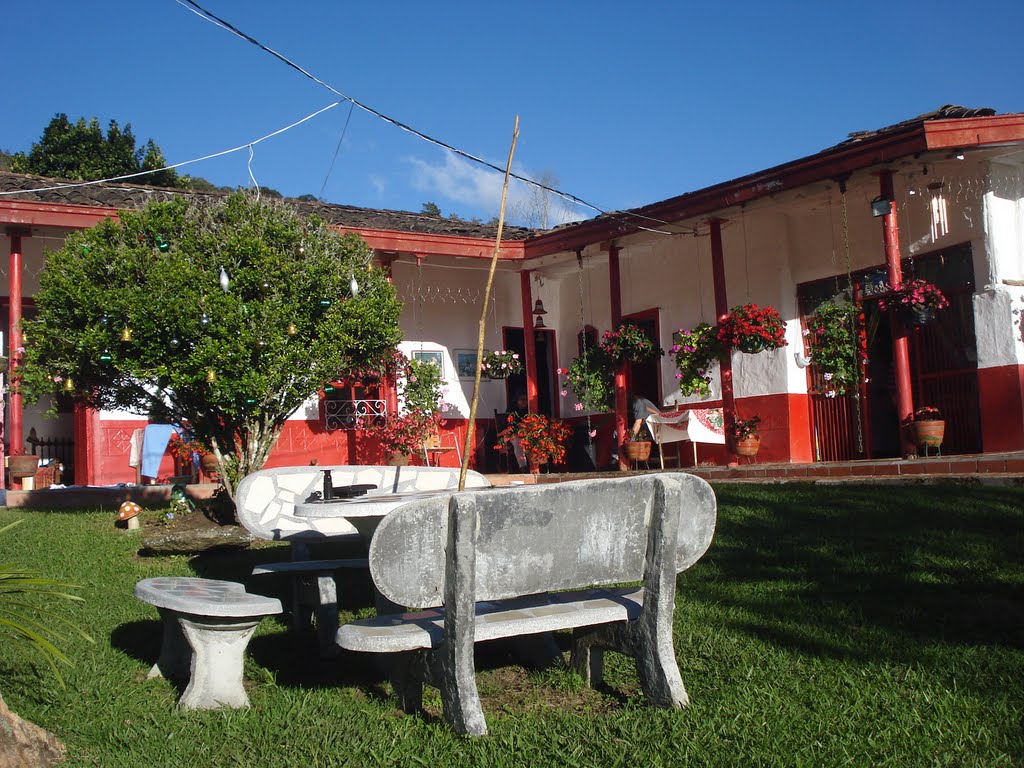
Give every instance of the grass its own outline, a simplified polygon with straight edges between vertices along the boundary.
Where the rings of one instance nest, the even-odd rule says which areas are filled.
[[[629,660],[609,653],[605,688],[594,692],[563,667],[534,673],[518,667],[495,667],[477,675],[491,734],[480,740],[458,739],[437,716],[440,698],[428,688],[426,717],[402,716],[374,665],[351,654],[323,664],[279,622],[266,620],[252,643],[246,669],[253,709],[183,714],[173,710],[178,691],[167,681],[144,679],[160,645],[156,611],[131,597],[136,580],[162,574],[226,575],[265,589],[276,584],[246,579],[253,563],[281,559],[274,548],[199,558],[138,558],[138,538],[113,529],[110,514],[0,511],[0,525],[22,517],[27,520],[0,540],[0,561],[15,559],[51,577],[78,584],[86,603],[67,606],[67,613],[98,641],[95,646],[72,645],[66,692],[14,642],[0,642],[0,685],[11,709],[55,732],[69,746],[68,766],[374,766],[378,765],[511,766],[1021,766],[1024,759],[1024,489],[952,487],[721,486],[718,534],[708,555],[680,579],[674,632],[677,655],[692,704],[681,712],[646,707]],[[367,611],[369,586],[356,580],[343,586],[345,615]]]

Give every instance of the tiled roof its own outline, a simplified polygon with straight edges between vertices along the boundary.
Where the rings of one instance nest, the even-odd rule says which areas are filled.
[[[118,210],[141,208],[152,201],[165,201],[181,195],[199,199],[218,197],[226,193],[170,189],[141,185],[117,183],[72,187],[46,191],[32,191],[62,183],[61,181],[37,176],[0,171],[0,191],[22,190],[19,194],[2,196],[0,200],[30,201],[55,204],[113,208]],[[467,237],[493,240],[496,235],[497,225],[475,223],[426,214],[403,211],[370,209],[351,206],[288,200],[304,213],[314,213],[332,224],[353,229],[378,230]],[[509,240],[525,240],[533,230],[505,225],[502,239]]]
[[[996,114],[996,110],[986,107],[972,108],[955,105],[944,105],[938,109],[892,125],[873,130],[852,132],[848,134],[849,138],[834,146],[838,147],[865,141],[881,135],[898,131],[926,121],[934,120],[992,116]]]

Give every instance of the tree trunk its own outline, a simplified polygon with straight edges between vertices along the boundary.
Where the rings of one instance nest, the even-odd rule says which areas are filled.
[[[53,734],[23,719],[8,709],[0,694],[0,768],[47,768],[64,760],[65,747]]]

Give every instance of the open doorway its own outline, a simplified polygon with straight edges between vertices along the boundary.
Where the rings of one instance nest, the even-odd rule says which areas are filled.
[[[660,356],[655,356],[650,359],[642,362],[627,362],[627,387],[630,392],[641,396],[660,406],[662,404],[661,393]],[[660,346],[660,333],[657,309],[651,309],[625,316],[623,319],[641,328],[656,346]]]
[[[554,397],[556,364],[555,351],[555,332],[551,329],[534,330],[537,373],[538,401],[538,413],[554,418],[558,416],[558,400]],[[505,327],[503,330],[504,348],[519,354],[521,360],[525,361],[524,332],[522,328]],[[510,375],[506,381],[506,405],[511,406],[518,391],[526,391],[525,363],[523,373]]]

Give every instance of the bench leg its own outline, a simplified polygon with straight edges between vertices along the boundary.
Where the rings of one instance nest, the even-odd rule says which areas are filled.
[[[173,680],[184,680],[189,678],[192,655],[192,651],[182,631],[177,612],[163,608],[157,608],[161,617],[163,628],[161,649],[159,658],[148,673],[148,678],[161,677]]]
[[[688,696],[682,681],[671,640],[670,629],[666,638],[665,633],[647,633],[640,631],[635,633],[633,645],[637,670],[641,686],[645,695],[655,706],[680,708],[688,705]]]
[[[222,618],[190,615],[180,615],[179,620],[184,634],[193,650],[191,676],[187,687],[177,705],[180,709],[214,709],[222,707],[249,707],[249,700],[243,686],[243,673],[244,653],[250,639],[262,617]]]
[[[391,667],[390,674],[392,685],[400,706],[406,714],[417,714],[422,710],[423,675],[426,664],[426,651],[414,651],[412,652],[394,654]]]
[[[317,575],[318,602],[315,611],[318,637],[321,657],[328,658],[339,654],[340,650],[335,641],[338,629],[338,602],[336,581],[332,572],[322,572]]]
[[[583,678],[588,687],[597,688],[603,681],[604,648],[597,643],[594,632],[581,632],[574,634],[570,656],[570,667]]]

